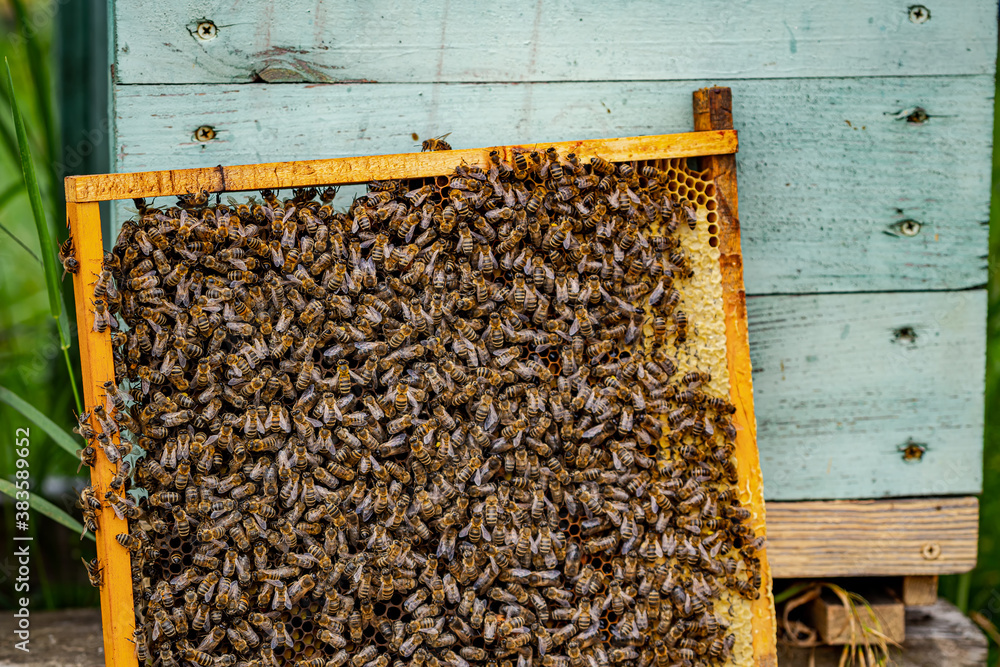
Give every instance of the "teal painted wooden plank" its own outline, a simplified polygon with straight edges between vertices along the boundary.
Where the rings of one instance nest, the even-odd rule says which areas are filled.
[[[761,297],[747,300],[759,447],[766,499],[774,500],[970,494],[981,490],[986,290],[955,292]],[[926,452],[920,461],[905,461],[899,449],[910,440],[926,445]]]
[[[993,76],[838,79],[536,84],[465,84],[116,86],[116,170],[130,171],[417,151],[412,132],[424,138],[450,132],[449,142],[458,147],[660,133],[691,130],[691,91],[710,82],[731,86],[741,146],[738,158],[747,291],[752,294],[915,290],[964,288],[985,283],[993,97]],[[896,119],[897,112],[919,105],[932,117],[920,125]],[[194,130],[204,124],[215,127],[216,139],[204,144],[193,139]],[[911,218],[922,224],[917,236],[903,236],[898,223]]]
[[[328,82],[359,79],[386,82],[580,81],[842,76],[993,74],[995,61],[997,5],[991,0],[957,0],[930,3],[930,20],[910,19],[911,0],[864,0],[802,3],[777,0],[738,3],[716,0],[665,3],[655,0],[577,2],[570,0],[496,0],[487,3],[426,0],[417,5],[387,1],[245,0],[241,2],[132,0],[115,4],[116,74],[120,83],[229,83],[255,80]],[[218,27],[207,41],[197,27],[204,18]]]

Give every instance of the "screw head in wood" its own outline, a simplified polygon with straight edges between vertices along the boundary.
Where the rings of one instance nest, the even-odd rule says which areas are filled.
[[[908,123],[919,124],[926,122],[930,117],[926,110],[918,106],[912,109],[905,117]]]
[[[900,222],[899,225],[899,232],[905,236],[915,236],[920,232],[921,224],[914,220],[907,219]]]
[[[941,549],[939,544],[931,542],[924,545],[921,549],[921,554],[924,559],[929,560],[935,560],[941,555]]]
[[[908,8],[909,20],[916,24],[921,24],[927,22],[931,16],[930,10],[922,5],[913,5]]]
[[[216,134],[213,127],[205,125],[200,127],[195,130],[194,135],[195,140],[201,142],[208,142],[215,138]]]
[[[196,25],[195,36],[202,41],[209,41],[217,37],[218,31],[217,26],[211,20],[202,20]]]
[[[923,443],[919,443],[910,438],[904,444],[899,446],[898,451],[902,452],[902,457],[904,461],[920,461],[927,450],[927,446]]]

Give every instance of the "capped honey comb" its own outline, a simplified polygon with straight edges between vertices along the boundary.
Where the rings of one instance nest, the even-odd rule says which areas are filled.
[[[628,662],[629,666],[751,664],[749,601],[760,593],[760,539],[754,537],[736,475],[723,316],[714,185],[682,161],[615,164],[547,151],[517,151],[509,164],[496,155],[488,166],[456,165],[455,174],[431,180],[375,182],[343,212],[334,207],[335,188],[272,192],[223,204],[204,193],[184,196],[172,207],[136,200],[137,216],[125,225],[95,289],[96,327],[113,327],[117,379],[99,419],[105,433],[118,428],[125,437],[119,450],[105,436],[94,441],[98,456],[135,461],[135,475],[102,499],[131,521],[120,542],[132,552],[139,659],[150,664],[278,665],[387,667],[392,663],[568,667]],[[132,483],[146,493],[137,500],[125,491]]]

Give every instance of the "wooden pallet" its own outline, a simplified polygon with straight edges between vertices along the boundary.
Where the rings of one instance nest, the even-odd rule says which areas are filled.
[[[89,290],[102,269],[103,247],[99,202],[138,197],[164,197],[206,190],[210,193],[360,183],[373,180],[423,178],[449,174],[457,163],[487,164],[490,150],[497,150],[508,160],[514,146],[492,148],[199,169],[68,177],[65,181],[68,223],[75,240],[80,269],[74,281],[87,410],[103,400],[103,383],[115,379],[109,331],[95,332]],[[719,217],[720,263],[732,403],[738,408],[734,420],[739,430],[736,445],[740,488],[749,492],[749,506],[755,518],[753,528],[758,535],[764,535],[764,512],[760,466],[756,443],[746,311],[740,244],[734,155],[739,143],[732,127],[731,98],[729,89],[706,89],[695,93],[696,133],[552,143],[562,153],[575,152],[582,160],[598,155],[610,161],[654,160],[704,156],[707,175],[715,179],[720,198]],[[100,515],[102,530],[97,534],[98,554],[104,568],[104,583],[101,592],[106,663],[117,667],[136,664],[133,645],[134,613],[128,551],[120,547],[113,536],[127,531],[127,525],[106,506]],[[752,603],[752,641],[756,666],[775,666],[775,620],[766,552],[761,551],[762,586],[760,598]],[[92,472],[92,484],[102,497],[115,471],[104,457],[100,457]]]

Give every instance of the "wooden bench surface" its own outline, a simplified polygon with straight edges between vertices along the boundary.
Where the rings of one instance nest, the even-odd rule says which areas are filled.
[[[112,138],[117,172],[418,151],[417,140],[448,133],[455,147],[691,131],[691,91],[707,85],[731,86],[740,145],[738,162],[743,246],[762,467],[768,500],[970,495],[980,490],[987,233],[996,36],[996,2],[954,2],[921,11],[912,1],[859,0],[849,3],[762,2],[736,7],[721,0],[664,5],[653,0],[592,5],[560,1],[468,3],[428,0],[409,13],[388,2],[324,2],[248,0],[238,3],[142,1],[115,4]],[[906,460],[903,451],[910,442],[923,445],[923,458]],[[215,138],[197,142],[195,130],[211,126]]]

